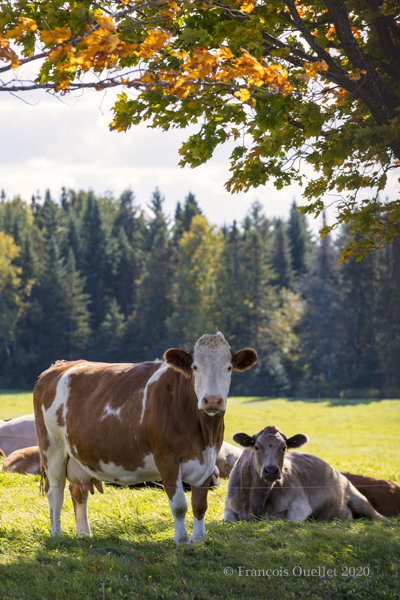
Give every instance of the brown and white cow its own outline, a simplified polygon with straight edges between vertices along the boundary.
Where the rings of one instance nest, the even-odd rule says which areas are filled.
[[[233,440],[245,448],[230,476],[223,519],[232,521],[249,520],[265,516],[302,522],[310,516],[317,520],[344,519],[353,520],[352,512],[371,518],[386,519],[376,511],[362,494],[340,473],[320,458],[306,453],[291,453],[286,451],[292,448],[297,448],[308,442],[308,437],[303,434],[298,434],[288,439],[277,427],[268,426],[253,436],[242,433],[234,434]]]
[[[3,471],[13,473],[30,474],[39,475],[41,472],[39,446],[33,446],[26,448],[16,450],[7,457],[3,464]]]
[[[37,440],[35,428],[35,419],[34,414],[30,414],[5,421],[0,422],[0,446],[6,455],[7,456],[16,450],[37,445]]]
[[[81,361],[71,362],[58,362],[39,377],[34,392],[34,405],[38,441],[49,484],[48,494],[51,522],[51,535],[61,534],[60,520],[68,461],[73,458],[78,476],[71,481],[76,485],[74,502],[77,535],[90,534],[87,516],[87,492],[78,489],[82,484],[91,485],[98,481],[115,482],[125,484],[161,479],[166,490],[175,523],[175,543],[190,543],[184,522],[188,506],[182,486],[182,479],[192,485],[192,505],[194,516],[192,541],[197,542],[207,537],[203,519],[207,508],[207,493],[217,454],[223,442],[224,417],[232,370],[242,371],[253,366],[258,359],[255,350],[247,348],[234,353],[221,333],[202,336],[190,353],[178,348],[165,351],[163,362],[148,362],[136,364],[110,364]]]

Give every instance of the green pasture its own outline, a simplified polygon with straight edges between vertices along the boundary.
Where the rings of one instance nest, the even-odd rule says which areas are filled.
[[[39,494],[39,477],[6,474],[0,471],[0,598],[33,600],[145,598],[192,600],[209,599],[241,600],[258,599],[274,600],[291,599],[311,600],[372,599],[394,600],[400,598],[400,516],[385,522],[361,520],[353,523],[333,522],[290,523],[281,521],[228,524],[222,521],[226,482],[209,494],[207,518],[208,540],[198,546],[178,547],[173,546],[173,522],[165,492],[153,489],[122,489],[106,488],[104,497],[97,493],[89,498],[89,518],[93,534],[91,538],[79,539],[74,536],[74,519],[72,505],[67,492],[62,517],[64,536],[59,539],[49,539],[49,520],[47,499]],[[231,398],[228,403],[225,440],[230,441],[233,432],[242,431],[252,434],[267,424],[279,426],[288,436],[302,431],[311,437],[307,450],[324,458],[340,469],[388,478],[400,483],[399,449],[400,401],[302,400],[246,398]],[[7,418],[31,412],[31,394],[8,393],[0,394],[0,418]],[[193,516],[189,508],[187,519],[188,530],[192,527]]]

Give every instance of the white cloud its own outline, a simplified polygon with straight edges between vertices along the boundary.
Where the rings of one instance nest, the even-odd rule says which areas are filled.
[[[194,129],[163,132],[148,128],[143,124],[133,127],[126,133],[109,132],[109,124],[112,119],[111,108],[116,95],[86,91],[81,98],[66,96],[61,100],[40,91],[24,97],[31,105],[10,95],[0,95],[0,189],[4,189],[9,198],[19,194],[27,201],[38,189],[42,196],[48,187],[54,198],[58,198],[62,187],[87,190],[91,189],[100,194],[110,191],[117,196],[129,186],[134,191],[137,201],[144,208],[156,186],[166,198],[165,209],[172,216],[178,200],[182,201],[189,191],[194,193],[204,213],[210,221],[219,225],[242,220],[255,198],[261,202],[268,217],[287,217],[294,196],[301,204],[301,189],[293,185],[278,192],[271,183],[247,193],[229,194],[223,186],[229,177],[229,156],[232,146],[226,145],[217,149],[211,161],[195,169],[179,168],[179,147]],[[321,225],[321,219],[310,221],[310,227],[316,233]],[[388,189],[393,198],[397,182],[392,179]]]

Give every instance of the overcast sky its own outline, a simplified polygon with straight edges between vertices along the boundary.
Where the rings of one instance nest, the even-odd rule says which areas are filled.
[[[143,125],[132,127],[127,133],[109,132],[109,124],[112,119],[111,107],[116,94],[86,91],[80,99],[67,95],[60,100],[43,92],[23,96],[22,100],[7,94],[0,94],[0,187],[10,199],[18,194],[28,201],[38,189],[42,197],[48,187],[54,199],[59,199],[61,187],[87,190],[91,189],[99,195],[109,191],[116,196],[129,187],[133,190],[137,202],[144,208],[156,186],[166,198],[165,211],[173,217],[177,201],[182,201],[189,191],[194,193],[203,212],[211,223],[219,225],[242,220],[254,200],[258,199],[264,207],[266,216],[287,218],[294,197],[301,204],[301,190],[296,185],[277,192],[272,184],[240,194],[229,194],[223,187],[229,176],[229,145],[219,148],[208,163],[195,169],[179,167],[179,146],[190,135],[188,130],[172,130],[165,132],[150,129]],[[322,222],[309,219],[310,228],[316,233]]]

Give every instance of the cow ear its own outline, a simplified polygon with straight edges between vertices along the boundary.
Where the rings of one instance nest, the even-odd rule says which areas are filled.
[[[241,446],[245,448],[249,447],[253,447],[255,443],[255,437],[253,436],[249,436],[248,434],[244,433],[235,433],[232,437],[233,441],[234,441]]]
[[[187,352],[182,349],[173,348],[165,351],[163,358],[172,368],[188,377],[190,377],[192,373],[191,367],[193,362],[193,351]]]
[[[297,434],[288,439],[286,443],[288,448],[297,448],[302,446],[307,443],[308,443],[309,439],[308,435],[302,434]]]
[[[254,349],[250,348],[245,348],[237,352],[231,351],[232,359],[232,363],[234,370],[243,371],[249,369],[257,362],[258,358],[257,353]]]

